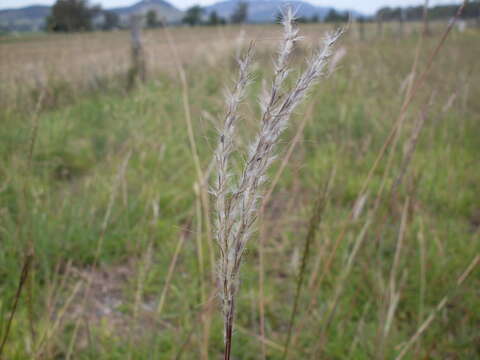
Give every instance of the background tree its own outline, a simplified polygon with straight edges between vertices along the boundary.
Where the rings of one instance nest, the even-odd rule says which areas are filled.
[[[210,25],[215,26],[220,25],[224,25],[226,24],[226,20],[218,15],[216,11],[214,10],[209,14],[209,18],[207,24]]]
[[[102,28],[104,30],[110,30],[118,28],[120,24],[120,20],[118,14],[115,13],[111,11],[105,11],[103,12],[104,18],[104,22]]]
[[[346,12],[344,13],[338,12],[334,9],[331,9],[328,13],[325,19],[325,22],[344,22],[348,21],[348,13]]]
[[[308,18],[304,16],[301,16],[296,19],[296,23],[302,24],[310,22],[309,21],[309,19]]]
[[[159,25],[159,21],[157,16],[157,12],[155,10],[151,9],[146,14],[146,23],[147,27],[152,28],[156,27]]]
[[[475,16],[477,27],[480,27],[480,0],[477,0],[472,4],[476,5],[476,14]]]
[[[377,17],[381,16],[384,21],[393,21],[400,20],[403,11],[405,21],[422,20],[423,16],[424,6],[411,6],[402,8],[398,7],[393,8],[391,7],[383,7],[378,10],[376,14]],[[433,20],[447,20],[454,16],[458,8],[458,5],[437,5],[428,8],[428,19]],[[477,17],[480,12],[480,1],[476,0],[474,1],[470,1],[466,4],[461,16],[462,19],[471,19]]]
[[[202,23],[202,19],[204,11],[204,9],[197,5],[195,5],[186,10],[186,14],[182,20],[182,22],[191,26],[194,26],[199,25]]]
[[[95,16],[101,12],[101,8],[98,6],[90,6],[87,0],[58,0],[52,7],[51,15],[47,19],[47,29],[54,31],[63,31],[67,32],[78,31],[84,31],[93,30],[92,21]]]
[[[247,3],[243,1],[239,1],[234,11],[231,16],[231,23],[235,24],[239,24],[243,23],[247,20],[248,12],[248,3]]]

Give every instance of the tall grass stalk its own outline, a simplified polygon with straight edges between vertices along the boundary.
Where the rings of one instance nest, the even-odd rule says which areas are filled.
[[[103,248],[105,236],[110,225],[111,221],[111,216],[115,202],[120,191],[121,182],[125,177],[129,162],[132,154],[132,150],[129,150],[119,168],[112,187],[107,208],[101,226],[101,231],[96,244],[92,265],[92,269],[96,269],[99,264],[100,255]],[[72,357],[78,334],[80,327],[80,323],[81,319],[79,318],[76,322],[71,335],[65,358],[68,360]],[[84,313],[89,299],[91,297],[93,277],[93,275],[88,277],[80,304],[81,312]]]
[[[402,123],[408,109],[415,98],[418,92],[425,84],[429,74],[437,57],[444,45],[452,29],[462,13],[465,6],[465,2],[459,6],[455,15],[446,28],[433,51],[429,56],[424,70],[414,80],[403,103],[388,135],[377,155],[365,179],[362,183],[362,187],[358,194],[356,204],[366,194],[374,175],[388,150],[391,146]],[[348,227],[354,217],[355,205],[350,209],[349,219],[344,224],[339,234],[335,240],[333,248],[326,261],[321,276],[312,283],[311,291],[316,292],[330,268],[336,255],[338,248],[343,241],[347,233]],[[317,299],[313,296],[305,314],[316,305]],[[302,324],[306,321],[305,315]]]
[[[10,332],[11,325],[17,309],[22,290],[24,285],[27,280],[31,262],[33,260],[33,256],[27,256],[23,265],[18,286],[16,292],[14,300],[10,314],[8,318],[6,328],[1,341],[0,346],[0,359],[2,354]]]
[[[198,148],[195,139],[190,106],[190,100],[189,89],[186,72],[182,63],[174,40],[168,28],[164,26],[164,32],[173,55],[178,74],[180,78],[182,89],[182,101],[187,128],[187,132],[195,169],[197,180],[193,187],[196,195],[198,204],[201,204],[201,210],[203,210],[203,216],[198,218],[197,236],[198,254],[199,263],[202,268],[200,271],[201,283],[201,301],[205,302],[205,288],[203,278],[204,271],[203,268],[203,251],[200,242],[202,218],[205,225],[211,265],[211,275],[212,283],[214,280],[214,257],[213,240],[210,217],[210,209],[208,199],[208,189],[204,182],[205,176],[200,161],[198,153]],[[203,338],[201,342],[201,359],[208,359],[209,336],[211,316],[202,316],[203,330]],[[198,206],[196,212],[200,214]]]
[[[22,195],[20,198],[20,208],[22,213],[18,218],[17,235],[21,236],[25,231],[26,235],[26,244],[23,264],[17,288],[9,317],[7,321],[7,325],[0,344],[0,360],[7,341],[13,319],[16,313],[17,307],[24,287],[27,286],[27,302],[30,334],[32,342],[35,343],[35,339],[33,307],[33,279],[35,248],[34,240],[31,231],[31,219],[27,216],[29,183],[32,171],[33,156],[38,136],[39,122],[39,114],[45,98],[45,91],[41,91],[37,100],[32,116],[32,127],[30,141],[28,147],[27,162],[24,180],[22,186]]]
[[[333,176],[331,176],[323,191],[319,192],[311,216],[304,246],[300,268],[297,281],[293,307],[290,316],[287,333],[287,337],[282,358],[284,360],[288,358],[290,341],[291,341],[292,333],[294,326],[294,322],[297,314],[300,297],[306,273],[307,264],[309,259],[311,246],[315,239],[323,214]]]
[[[297,145],[300,141],[307,123],[311,117],[316,102],[312,102],[309,107],[303,119],[299,125],[295,134],[283,158],[281,163],[272,180],[268,190],[263,198],[259,214],[259,218],[262,223],[260,231],[260,236],[258,249],[259,257],[259,315],[260,319],[259,323],[260,329],[260,336],[265,337],[265,332],[264,322],[265,316],[264,291],[264,276],[265,272],[264,259],[264,244],[266,236],[266,222],[264,221],[265,209],[277,184],[286,168]],[[262,342],[262,359],[266,358],[265,342]],[[329,182],[331,183],[334,176],[334,171],[333,171]]]
[[[284,131],[295,108],[303,101],[312,85],[324,74],[324,70],[332,53],[332,48],[344,31],[339,30],[326,36],[322,47],[308,60],[306,69],[302,72],[291,89],[285,89],[285,82],[290,72],[290,59],[296,44],[300,39],[297,28],[294,24],[294,13],[289,7],[284,13],[283,21],[284,33],[274,65],[274,76],[269,90],[265,90],[260,99],[260,104],[262,111],[260,129],[249,147],[247,158],[238,177],[232,181],[229,163],[230,155],[234,149],[235,129],[238,118],[238,108],[245,94],[251,77],[250,70],[253,54],[251,45],[244,58],[239,60],[239,75],[234,90],[226,97],[227,109],[223,129],[220,130],[220,139],[215,154],[217,169],[213,192],[215,198],[216,222],[216,237],[220,250],[220,260],[218,266],[218,272],[224,320],[224,328],[225,348],[224,359],[229,360],[231,355],[234,318],[241,260],[247,243],[251,236],[258,211],[259,200],[264,193],[262,185],[266,182],[266,173],[275,158],[275,147]]]

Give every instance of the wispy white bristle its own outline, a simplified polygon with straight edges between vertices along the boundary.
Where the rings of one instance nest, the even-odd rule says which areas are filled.
[[[221,251],[218,267],[218,274],[226,334],[228,323],[233,317],[235,296],[238,289],[240,263],[247,243],[251,236],[258,211],[258,205],[263,195],[262,184],[267,181],[266,173],[275,158],[275,147],[282,133],[287,127],[290,118],[294,110],[305,98],[309,89],[324,74],[324,70],[332,53],[333,46],[341,35],[342,31],[329,34],[325,37],[322,47],[308,60],[306,69],[301,73],[292,89],[286,90],[284,84],[290,73],[290,59],[297,43],[301,39],[294,21],[295,15],[291,7],[283,11],[283,36],[274,65],[274,76],[269,87],[265,86],[259,101],[262,113],[259,130],[253,141],[249,144],[247,158],[235,184],[231,183],[229,169],[229,159],[234,147],[235,127],[238,117],[238,108],[245,95],[250,79],[250,67],[252,60],[252,50],[251,46],[243,59],[239,60],[239,74],[233,90],[226,92],[226,112],[223,128],[220,132],[220,139],[215,155],[217,170],[212,192],[215,198],[215,208],[217,221],[216,238]]]

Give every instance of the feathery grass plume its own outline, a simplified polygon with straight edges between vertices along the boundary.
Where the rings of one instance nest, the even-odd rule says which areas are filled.
[[[220,248],[220,260],[218,266],[220,289],[224,319],[225,353],[225,360],[230,359],[233,325],[235,310],[235,296],[237,292],[241,259],[247,243],[252,233],[257,214],[259,200],[263,193],[261,185],[266,181],[266,172],[275,158],[275,147],[280,136],[287,126],[290,117],[294,110],[306,96],[309,89],[324,73],[334,45],[344,31],[339,30],[326,36],[320,49],[308,60],[306,69],[300,74],[292,88],[285,91],[283,88],[290,71],[290,59],[296,43],[301,39],[294,23],[294,12],[288,7],[283,14],[284,35],[279,48],[277,58],[274,64],[274,74],[270,89],[264,92],[260,100],[262,112],[260,128],[254,140],[250,145],[248,155],[242,171],[233,185],[230,179],[228,162],[234,146],[235,126],[238,119],[237,109],[245,94],[250,78],[250,66],[252,59],[252,47],[249,48],[244,58],[239,61],[239,76],[233,92],[227,96],[226,114],[223,128],[220,133],[220,140],[215,155],[217,171],[213,192],[215,199],[217,229],[216,238]]]

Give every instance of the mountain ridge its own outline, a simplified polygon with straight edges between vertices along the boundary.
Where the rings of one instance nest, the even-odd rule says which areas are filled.
[[[289,4],[295,8],[298,17],[310,18],[315,15],[322,21],[330,10],[336,8],[332,6],[316,6],[306,1],[298,0],[289,1],[285,0],[244,0],[249,4],[248,11],[247,22],[254,23],[272,22],[276,20],[277,15],[284,4]],[[51,6],[34,4],[25,7],[0,10],[0,31],[39,31],[44,27],[45,21],[51,10]],[[127,24],[129,16],[136,13],[145,14],[151,10],[156,11],[158,19],[162,19],[168,23],[180,23],[183,16],[185,13],[166,0],[142,0],[129,6],[106,8],[105,10],[114,12],[119,15],[122,23]],[[204,7],[206,16],[215,10],[218,15],[229,20],[240,0],[224,0]],[[360,14],[353,12],[354,16]]]
[[[305,1],[296,0],[292,1],[284,0],[244,0],[248,4],[247,21],[253,23],[271,22],[275,21],[278,14],[283,6],[290,5],[296,10],[296,16],[301,17],[310,18],[315,15],[319,17],[320,20],[324,19],[328,13],[334,7],[316,6]],[[206,12],[210,13],[216,11],[218,15],[227,19],[231,17],[238,3],[238,0],[224,0],[205,7]]]
[[[17,30],[23,31],[34,30],[40,30],[43,25],[44,25],[45,19],[50,13],[51,7],[47,5],[38,5],[34,4],[25,7],[0,10],[0,30],[7,29],[12,26],[15,26]]]

